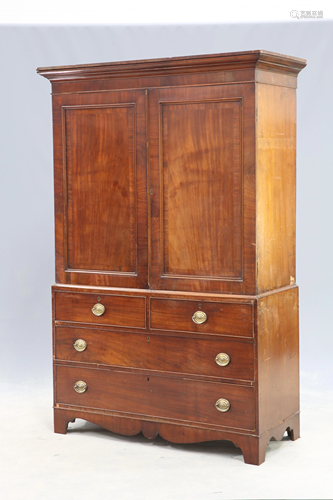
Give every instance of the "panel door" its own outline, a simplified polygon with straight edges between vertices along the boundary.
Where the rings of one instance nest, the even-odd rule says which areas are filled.
[[[254,185],[254,104],[252,85],[217,85],[171,89],[155,89],[149,92],[149,119],[151,183],[150,187],[151,209],[151,263],[150,281],[151,287],[158,289],[244,293],[254,292],[255,250]]]
[[[146,178],[146,100],[144,91],[121,91],[100,93],[53,96],[55,160],[55,207],[56,229],[56,281],[62,283],[107,286],[134,287],[147,287],[147,201]]]

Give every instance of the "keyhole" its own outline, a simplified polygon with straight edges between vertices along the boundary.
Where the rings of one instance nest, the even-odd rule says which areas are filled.
[[[149,382],[149,378],[147,378],[147,382]]]
[[[148,343],[150,341],[150,337],[148,335],[147,339]]]
[[[202,306],[200,302],[198,306],[199,308],[200,310]]]

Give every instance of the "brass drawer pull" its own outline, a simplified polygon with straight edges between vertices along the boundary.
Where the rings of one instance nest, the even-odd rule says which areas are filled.
[[[224,353],[220,353],[216,355],[215,361],[218,365],[223,367],[228,365],[230,362],[230,358],[228,354]]]
[[[98,303],[93,306],[92,311],[95,316],[102,316],[105,312],[105,306],[102,304],[100,303]]]
[[[74,390],[78,393],[84,393],[87,389],[87,384],[83,381],[77,381],[74,386]]]
[[[221,412],[227,412],[230,408],[230,403],[227,399],[221,398],[217,400],[215,404],[216,409]]]
[[[207,314],[202,311],[197,311],[193,314],[192,318],[193,322],[197,324],[201,324],[207,321]]]
[[[84,351],[87,347],[87,343],[82,339],[77,339],[73,345],[74,349],[80,352]]]

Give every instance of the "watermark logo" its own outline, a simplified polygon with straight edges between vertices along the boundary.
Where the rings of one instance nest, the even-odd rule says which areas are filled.
[[[301,11],[293,10],[290,12],[290,16],[294,19],[314,19],[312,18],[318,19],[322,19],[323,17],[323,11]]]

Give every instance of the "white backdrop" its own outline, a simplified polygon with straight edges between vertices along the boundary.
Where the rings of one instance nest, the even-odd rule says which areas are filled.
[[[284,23],[230,24],[222,25],[114,26],[0,26],[0,161],[1,171],[0,194],[0,277],[0,381],[4,382],[1,395],[0,426],[2,452],[0,456],[0,490],[6,500],[95,499],[100,498],[148,500],[201,500],[230,498],[331,498],[330,480],[332,469],[330,434],[332,403],[332,270],[332,193],[333,175],[332,149],[333,21],[296,21]],[[171,445],[159,439],[151,443],[138,436],[134,438],[118,437],[87,425],[74,424],[78,430],[66,436],[52,434],[51,329],[51,286],[54,280],[53,189],[51,91],[50,83],[36,74],[35,67],[249,50],[264,49],[308,59],[308,65],[299,75],[298,104],[297,181],[297,282],[300,287],[300,319],[303,410],[301,441],[270,444],[266,463],[259,468],[244,466],[241,453],[231,446],[220,453],[218,447]]]

